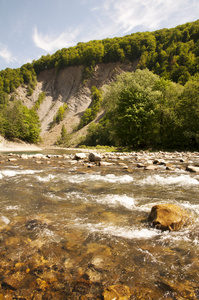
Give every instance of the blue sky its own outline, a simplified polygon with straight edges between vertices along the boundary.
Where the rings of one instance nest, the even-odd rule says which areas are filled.
[[[38,58],[42,55],[51,54],[57,50],[66,47],[74,46],[79,42],[86,42],[90,40],[101,39],[109,37],[122,36],[139,31],[151,31],[163,28],[170,28],[187,22],[196,21],[199,17],[199,0],[98,0],[0,0],[0,70],[7,68],[17,68],[28,62]]]

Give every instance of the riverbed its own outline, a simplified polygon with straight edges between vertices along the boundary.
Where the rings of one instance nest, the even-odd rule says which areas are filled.
[[[74,151],[56,152],[44,150],[45,152],[4,154],[0,154],[0,196],[1,202],[0,225],[0,253],[1,257],[0,276],[0,299],[103,299],[104,290],[108,287],[114,285],[128,286],[130,290],[130,299],[199,299],[199,197],[199,172],[187,172],[187,166],[199,164],[199,153],[166,153],[162,152],[154,153],[143,152],[121,153],[101,153],[102,163],[92,163],[85,159],[76,158]],[[179,231],[163,232],[151,227],[147,219],[153,204],[170,203],[178,205],[187,211],[193,221]]]

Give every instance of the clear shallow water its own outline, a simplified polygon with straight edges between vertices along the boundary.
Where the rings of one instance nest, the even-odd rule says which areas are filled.
[[[199,263],[199,179],[198,175],[181,171],[174,172],[166,171],[151,171],[135,170],[131,172],[114,167],[103,168],[97,167],[90,169],[80,165],[63,164],[58,157],[57,164],[52,165],[42,164],[38,165],[26,162],[14,164],[1,165],[0,172],[0,191],[1,207],[0,222],[1,226],[0,249],[4,262],[1,272],[1,282],[6,281],[4,273],[9,277],[15,276],[19,282],[24,273],[31,277],[30,281],[35,283],[20,286],[20,290],[36,291],[42,294],[48,289],[38,283],[38,278],[47,284],[53,294],[58,288],[54,288],[55,282],[59,282],[65,294],[68,294],[68,299],[75,299],[80,291],[74,290],[74,282],[81,278],[91,281],[94,285],[92,294],[96,295],[96,299],[101,295],[103,288],[113,284],[120,283],[130,286],[134,291],[134,299],[139,299],[139,292],[146,299],[199,299],[199,277],[198,273]],[[192,224],[178,232],[163,232],[150,228],[146,220],[152,206],[158,203],[173,203],[179,205],[192,215],[194,220]],[[16,264],[23,263],[24,269],[16,270]],[[53,273],[56,279],[52,283],[48,277]],[[2,293],[9,293],[8,285],[2,289]],[[88,291],[83,291],[82,294],[88,294]],[[70,284],[73,288],[66,289]]]

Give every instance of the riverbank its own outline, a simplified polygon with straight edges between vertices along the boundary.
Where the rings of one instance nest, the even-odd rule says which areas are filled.
[[[38,151],[42,150],[42,148],[33,144],[29,144],[24,142],[20,140],[15,139],[14,141],[9,141],[0,136],[0,152],[16,152],[25,151],[23,152],[30,151]]]

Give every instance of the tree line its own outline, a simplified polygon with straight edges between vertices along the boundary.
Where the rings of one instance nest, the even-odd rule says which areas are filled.
[[[164,29],[151,32],[140,32],[122,37],[108,39],[91,41],[87,43],[79,43],[74,47],[60,49],[52,55],[43,56],[39,59],[24,65],[20,68],[16,69],[7,69],[0,71],[0,95],[1,101],[0,108],[1,126],[1,133],[8,137],[13,136],[15,132],[7,134],[8,123],[12,121],[7,118],[7,109],[14,109],[15,104],[20,115],[23,110],[23,115],[32,114],[34,120],[36,120],[36,108],[27,112],[25,107],[22,109],[21,103],[12,101],[7,100],[14,100],[12,94],[20,85],[25,84],[27,87],[27,95],[31,95],[37,83],[37,75],[42,71],[56,67],[57,73],[61,69],[69,66],[84,65],[83,79],[87,79],[92,73],[96,64],[101,63],[118,62],[131,63],[137,60],[138,62],[137,69],[143,70],[147,69],[158,75],[166,82],[175,82],[185,89],[192,84],[194,88],[197,81],[195,76],[199,71],[199,20],[196,21],[184,24],[171,29]],[[194,138],[189,128],[185,129],[184,121],[180,120],[181,124],[176,125],[177,119],[171,118],[176,112],[167,107],[174,104],[167,101],[167,104],[161,106],[159,102],[159,113],[162,119],[159,130],[165,130],[165,114],[169,109],[169,117],[176,124],[175,132],[179,132],[184,125],[183,137],[187,136],[186,142],[192,139],[193,143],[197,140],[195,135]],[[86,112],[83,118],[81,126],[83,126],[92,119],[95,114],[96,107],[90,107]],[[108,110],[103,126],[109,126],[109,120],[108,113],[111,117],[111,110]],[[28,130],[24,130],[22,136],[29,141],[34,139],[24,133]],[[129,91],[129,95],[125,94],[122,95],[124,104],[128,97],[133,93]],[[185,102],[180,107],[178,98],[178,108],[185,109]],[[162,95],[162,102],[166,101],[167,97]],[[161,108],[166,105],[165,111],[160,113]],[[121,105],[117,108],[122,111],[125,108]],[[42,95],[37,104],[38,106],[42,100]],[[15,135],[19,137],[19,132],[17,129]],[[179,97],[186,97],[181,92]],[[139,108],[140,116],[143,109]],[[157,90],[152,92],[163,92],[164,91]],[[162,140],[159,144],[166,144]],[[155,111],[157,116],[157,106]],[[149,119],[154,119],[151,115]],[[27,121],[24,121],[24,129],[25,125]],[[160,134],[159,139],[163,139]],[[151,108],[152,112],[155,109]],[[107,142],[110,139],[106,138]],[[163,88],[167,91],[166,87]]]
[[[81,65],[85,65],[85,76],[89,76],[92,72],[94,66],[99,63],[118,62],[123,62],[130,63],[137,59],[139,59],[138,68],[142,69],[147,68],[160,76],[185,85],[189,78],[199,71],[199,20],[196,21],[184,24],[171,29],[164,29],[151,32],[138,32],[123,37],[109,38],[102,40],[96,40],[85,43],[82,42],[73,47],[60,49],[51,55],[42,56],[41,58],[30,63],[28,63],[17,69],[12,69],[8,68],[4,70],[0,71],[0,92],[3,91],[9,94],[22,84],[27,84],[29,89],[29,95],[34,89],[37,75],[42,71],[48,69],[55,68],[59,71],[62,68],[70,66]]]
[[[106,111],[105,115],[98,124],[92,123],[89,127],[88,134],[83,143],[87,145],[105,145],[134,148],[179,149],[196,149],[199,145],[199,74],[194,75],[184,86],[163,78],[153,73],[147,69],[143,70],[138,70],[132,73],[125,73],[118,77],[117,80],[107,87],[103,97],[103,107]]]
[[[87,70],[87,73],[92,70],[95,65],[99,63],[118,62],[132,62],[136,59],[139,59],[138,68],[142,69],[147,68],[157,74],[167,79],[184,84],[189,80],[189,78],[199,71],[199,20],[196,21],[175,27],[177,28],[159,30],[152,32],[140,32],[125,36],[124,37],[91,41],[87,43],[78,43],[76,47],[64,48],[51,55],[42,56],[39,60],[33,62],[34,69],[37,74],[46,69],[53,68],[59,69],[69,66],[80,65],[84,65]]]
[[[29,109],[20,102],[22,101],[9,101],[8,95],[3,91],[0,95],[0,134],[6,138],[11,139],[17,138],[30,143],[37,143],[40,138],[40,123],[38,115],[34,109]]]

